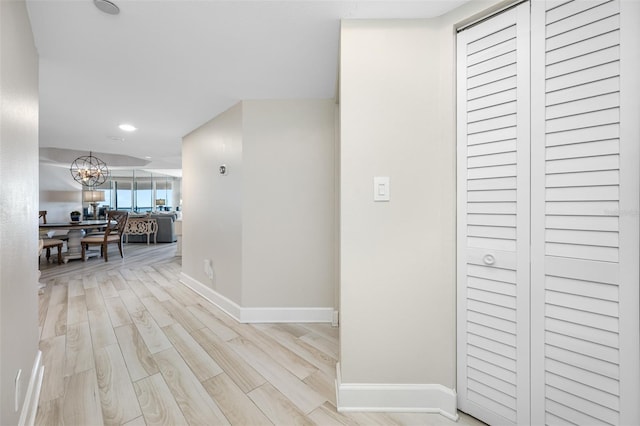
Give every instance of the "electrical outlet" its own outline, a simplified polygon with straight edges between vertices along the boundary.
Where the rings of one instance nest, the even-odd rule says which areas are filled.
[[[207,276],[210,280],[213,280],[214,276],[213,265],[213,263],[211,259],[205,259],[204,262],[204,271]]]

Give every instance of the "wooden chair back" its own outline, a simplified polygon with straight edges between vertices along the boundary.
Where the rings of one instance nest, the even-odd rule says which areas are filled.
[[[41,219],[43,220],[43,224],[45,224],[47,223],[46,214],[47,216],[47,211],[45,210],[40,210],[39,213],[39,219]]]
[[[107,219],[109,222],[109,226],[107,226],[105,233],[105,241],[109,235],[117,234],[122,238],[127,223],[129,218],[129,211],[110,210],[107,215]]]
[[[122,211],[114,210],[108,212],[107,220],[109,221],[103,236],[99,235],[89,235],[81,240],[82,250],[82,259],[86,261],[86,251],[90,245],[101,245],[101,253],[106,263],[108,260],[108,244],[113,243],[117,243],[121,257],[124,258],[122,246],[123,233],[129,218],[129,211]]]

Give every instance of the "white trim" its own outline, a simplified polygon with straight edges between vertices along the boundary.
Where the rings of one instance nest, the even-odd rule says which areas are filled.
[[[545,340],[545,261],[546,203],[546,177],[545,160],[546,148],[545,87],[546,55],[546,2],[534,1],[531,5],[531,54],[530,58],[531,72],[531,125],[530,129],[531,141],[530,174],[531,194],[530,205],[530,253],[531,259],[529,283],[538,283],[530,286],[530,348],[543,348]],[[545,360],[545,350],[533,350],[530,354],[530,424],[545,424],[545,419]]]
[[[458,401],[460,409],[467,412],[466,403],[467,374],[466,361],[467,336],[466,332],[467,322],[467,260],[466,256],[467,244],[466,238],[467,228],[467,181],[465,177],[467,172],[467,106],[466,51],[467,39],[469,33],[466,31],[457,33],[456,46],[456,133],[456,202],[456,336],[456,356],[457,388],[460,392],[461,397]]]
[[[501,7],[499,4],[495,10],[489,9],[481,17],[471,21],[463,24],[456,28],[456,30],[458,33],[470,28],[496,16],[513,8],[529,0],[513,0],[514,1]]]
[[[640,54],[637,41],[640,36],[638,21],[640,14],[640,3],[633,1],[620,1],[620,155],[619,240],[619,264],[620,272],[619,295],[619,329],[620,413],[619,424],[637,424],[640,420],[640,408],[638,402],[638,396],[640,392],[640,335],[638,325],[640,321],[640,292],[638,286],[640,279],[639,259],[640,255],[639,241],[640,229],[640,174],[639,170],[640,154],[638,143],[640,136],[640,126],[638,119],[640,81],[637,70],[640,65]]]
[[[516,96],[517,112],[517,184],[516,231],[517,235],[516,246],[517,263],[516,270],[517,277],[516,294],[516,362],[516,387],[516,424],[526,424],[530,422],[530,360],[531,354],[530,347],[530,330],[531,324],[530,315],[531,255],[530,251],[531,201],[531,178],[530,174],[531,164],[531,109],[531,105],[530,26],[530,3],[522,3],[515,8],[517,29],[517,92]]]
[[[332,323],[334,307],[255,307],[247,308],[241,306],[212,289],[201,283],[183,272],[181,276],[180,282],[205,298],[241,323]]]
[[[293,308],[285,307],[271,308],[265,307],[263,308],[241,308],[241,318],[240,322],[245,323],[332,323],[333,313],[333,308],[309,307],[303,307]]]
[[[241,308],[239,305],[205,285],[186,274],[182,271],[181,275],[180,282],[205,298],[222,310],[238,321],[240,321],[241,313]]]
[[[336,399],[338,412],[413,412],[436,413],[454,421],[458,420],[456,397],[456,391],[439,384],[379,384],[357,383],[342,383],[340,363],[336,364]]]
[[[42,366],[42,351],[37,351],[29,381],[28,387],[26,392],[21,411],[18,424],[21,426],[24,425],[33,425],[35,421],[37,407],[38,407],[40,393],[44,371],[44,366]]]

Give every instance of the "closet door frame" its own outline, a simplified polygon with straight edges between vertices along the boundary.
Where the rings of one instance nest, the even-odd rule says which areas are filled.
[[[531,133],[532,144],[531,149],[531,164],[545,164],[545,60],[546,29],[545,20],[545,0],[535,1],[531,8],[531,33],[539,35],[531,39],[531,118],[532,122]],[[544,367],[544,327],[536,327],[533,323],[530,329],[531,347],[536,352],[531,354],[530,371],[540,370],[540,375],[531,374],[531,424],[545,424]],[[531,322],[544,321],[544,311],[538,318],[535,306],[544,306],[544,289],[534,288],[541,285],[535,278],[540,274],[544,275],[544,259],[545,247],[544,238],[531,237],[531,259],[532,263],[531,272],[533,285],[530,293],[531,307]],[[531,225],[532,235],[536,232],[545,232],[545,196],[543,191],[536,191],[532,184],[531,195]],[[531,182],[544,182],[546,173],[545,168],[533,166],[531,170]],[[543,264],[536,263],[539,258]]]
[[[620,178],[627,186],[621,190],[620,211],[620,261],[621,275],[626,278],[628,285],[622,290],[620,307],[621,331],[625,336],[620,341],[620,367],[623,374],[627,375],[628,379],[621,383],[621,424],[633,424],[640,421],[640,406],[638,399],[640,392],[640,276],[640,165],[640,79],[637,74],[640,67],[640,1],[620,1],[621,53],[621,96],[620,103],[622,128],[620,153],[621,159]]]

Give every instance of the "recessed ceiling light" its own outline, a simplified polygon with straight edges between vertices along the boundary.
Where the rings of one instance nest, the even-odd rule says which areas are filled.
[[[136,130],[138,129],[134,126],[130,124],[121,124],[120,123],[119,128],[124,131],[131,132]]]
[[[150,156],[145,156],[145,159],[152,159],[152,157]]]
[[[109,136],[108,138],[111,140],[120,142],[124,142],[125,139],[123,137],[115,136]]]
[[[105,13],[113,15],[117,15],[119,12],[119,7],[112,2],[107,0],[94,0],[94,5],[101,11]]]

